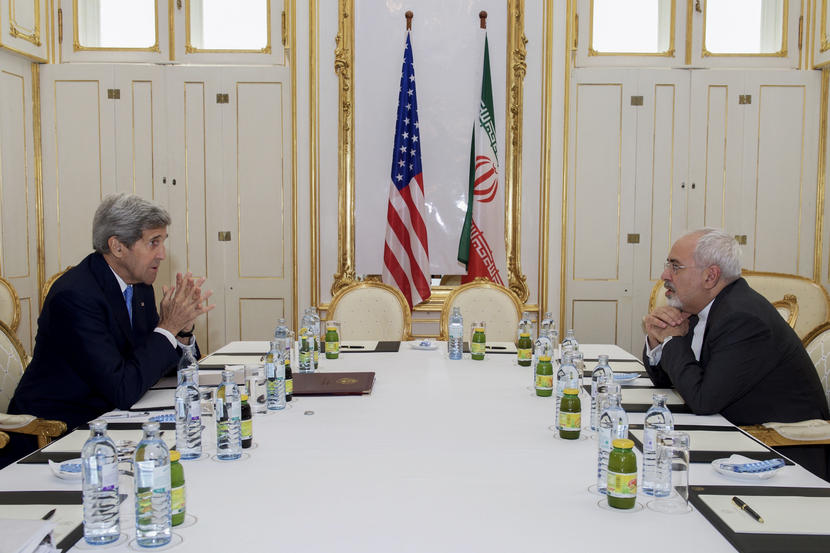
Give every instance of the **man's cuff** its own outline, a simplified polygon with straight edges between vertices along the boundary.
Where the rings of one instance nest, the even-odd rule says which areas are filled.
[[[654,366],[658,365],[660,362],[664,345],[668,343],[672,338],[672,336],[667,336],[662,342],[657,344],[653,349],[649,349],[648,337],[646,337],[646,342],[645,346],[646,354],[648,358],[651,365]]]
[[[156,327],[153,331],[161,334],[167,338],[173,348],[177,348],[180,345],[172,333],[165,329],[159,328],[161,327]]]

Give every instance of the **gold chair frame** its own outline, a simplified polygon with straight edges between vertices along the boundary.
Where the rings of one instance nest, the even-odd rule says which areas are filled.
[[[19,297],[11,283],[7,280],[1,277],[0,278],[0,288],[7,290],[13,304],[13,308],[12,319],[6,323],[14,333],[17,331],[20,322],[21,312]]]
[[[65,269],[54,274],[44,283],[42,288],[41,295],[41,309],[46,298],[51,288],[56,281],[66,272],[74,266],[68,265]]]
[[[798,304],[796,296],[791,294],[785,294],[783,299],[772,302],[772,305],[778,309],[783,308],[788,309],[789,315],[786,320],[790,327],[794,328],[798,313]]]
[[[337,306],[343,297],[356,290],[367,288],[374,288],[386,290],[392,294],[399,302],[404,319],[403,322],[403,335],[400,341],[405,341],[410,339],[412,318],[410,309],[405,297],[398,289],[381,282],[367,281],[353,283],[339,290],[332,299],[327,310],[327,320],[336,319],[333,315],[336,311]]]
[[[485,278],[478,277],[472,282],[464,284],[454,289],[447,297],[442,308],[440,322],[440,334],[439,339],[444,340],[448,339],[448,323],[452,307],[456,296],[471,288],[488,288],[497,290],[508,296],[511,300],[515,307],[520,321],[523,310],[523,305],[512,290],[491,281]]]
[[[1,449],[7,445],[10,439],[9,435],[7,433],[0,431],[0,449]]]

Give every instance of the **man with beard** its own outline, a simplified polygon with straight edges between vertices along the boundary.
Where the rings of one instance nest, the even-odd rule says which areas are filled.
[[[662,276],[669,305],[658,307],[643,318],[643,328],[647,336],[644,359],[650,379],[658,387],[674,386],[694,413],[700,415],[721,414],[735,425],[746,425],[830,418],[830,413],[816,369],[798,337],[769,301],[749,287],[741,276],[740,249],[735,239],[721,230],[707,228],[689,232],[677,240],[670,250]],[[826,476],[827,462],[825,448],[786,448],[786,453],[822,477]],[[805,457],[797,450],[804,450],[810,454]]]

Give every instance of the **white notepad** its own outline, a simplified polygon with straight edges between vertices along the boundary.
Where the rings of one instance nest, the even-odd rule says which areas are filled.
[[[763,518],[764,523],[759,523],[732,503],[732,495],[699,495],[700,499],[706,504],[736,533],[797,534],[822,535],[830,535],[830,526],[827,515],[830,511],[830,497],[774,496],[739,495],[737,496]]]
[[[767,452],[768,448],[740,432],[734,431],[680,430],[690,435],[690,450],[695,451],[754,452]],[[642,443],[643,439],[643,429],[633,429],[629,431]]]
[[[257,354],[261,355],[270,352],[270,341],[233,341],[214,352],[212,355],[221,354]]]
[[[685,404],[684,400],[675,390],[669,389],[632,388],[624,388],[622,391],[622,404],[653,404],[652,394],[656,392],[663,393],[667,396],[667,405],[681,405]]]
[[[83,520],[83,505],[66,505],[36,504],[26,505],[11,504],[7,505],[0,505],[0,519],[25,520],[38,520],[54,508],[56,513],[48,520],[56,525],[52,533],[52,543],[57,544],[70,534]]]
[[[78,451],[80,457],[80,452],[84,444],[90,436],[90,430],[76,430],[45,447],[42,451],[47,452],[57,452]],[[121,429],[107,429],[107,435],[116,442],[123,441],[131,441],[138,443],[141,439],[143,435],[142,430],[138,429],[123,430]],[[169,448],[175,445],[175,430],[162,430],[161,439],[166,443]]]
[[[131,410],[153,409],[168,408],[173,409],[175,401],[175,389],[162,389],[158,390],[150,389],[131,408]]]
[[[261,365],[264,363],[263,354],[236,355],[212,354],[199,361],[200,366],[205,365],[215,366],[234,365],[247,365],[245,364]]]

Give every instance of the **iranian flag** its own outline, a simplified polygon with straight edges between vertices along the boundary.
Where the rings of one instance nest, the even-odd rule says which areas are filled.
[[[503,286],[502,272],[505,264],[504,219],[504,195],[500,185],[500,180],[488,45],[486,31],[484,31],[484,53],[479,116],[473,127],[470,160],[467,210],[458,250],[458,261],[466,264],[467,273],[462,279],[462,283],[470,282],[479,277],[484,277]]]

